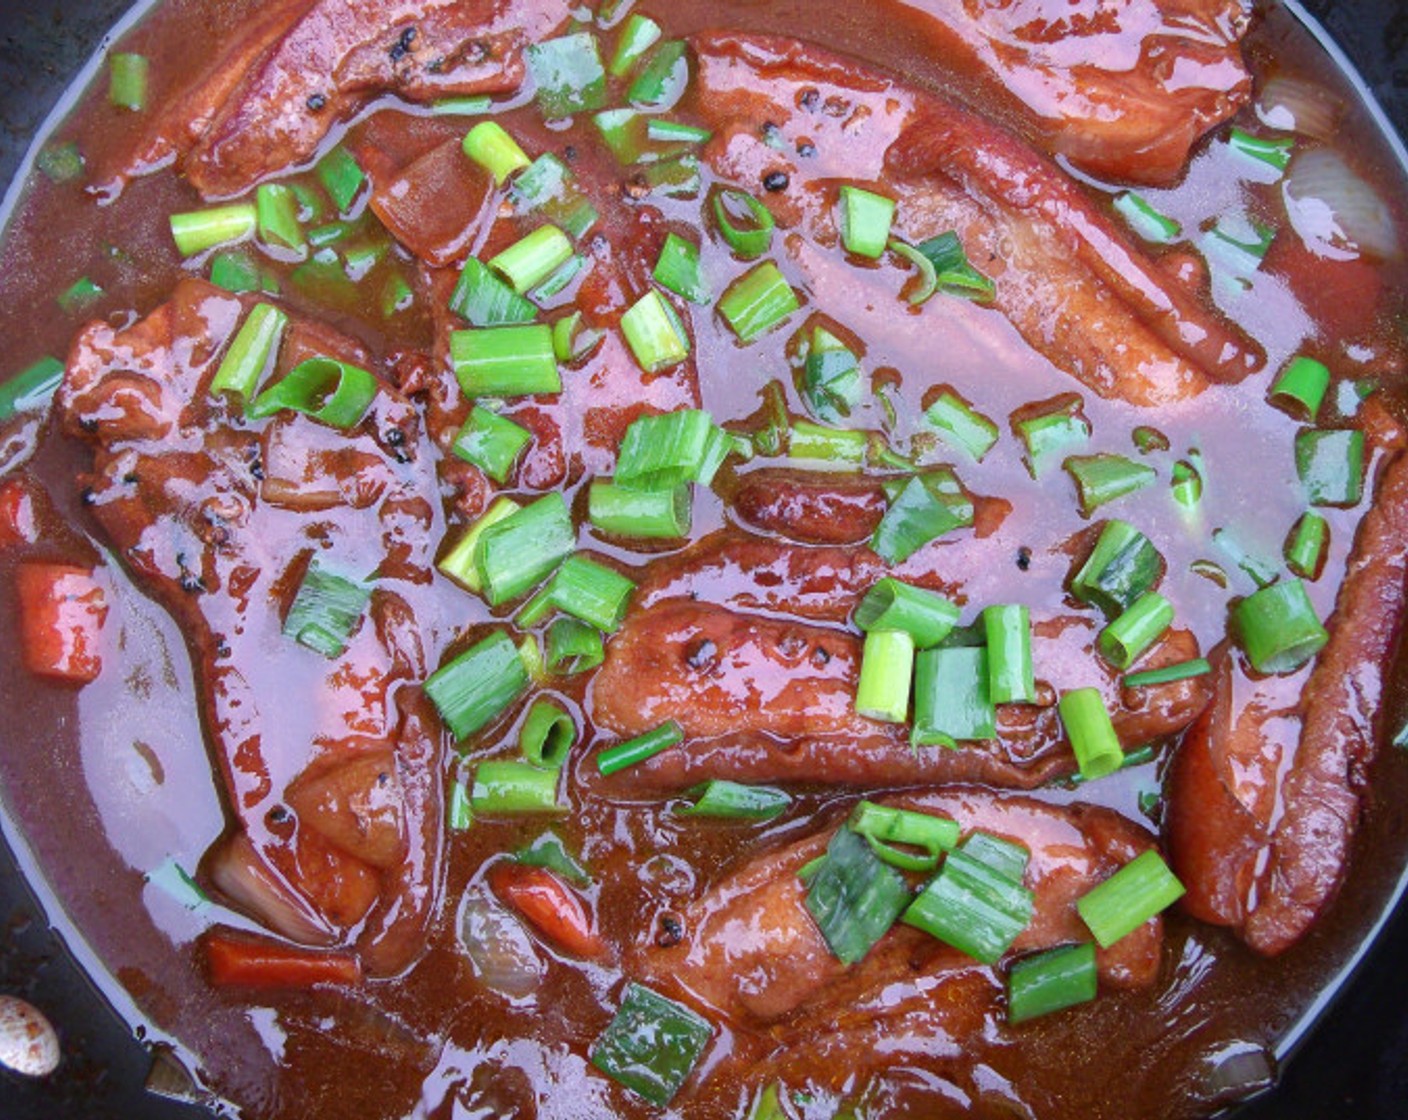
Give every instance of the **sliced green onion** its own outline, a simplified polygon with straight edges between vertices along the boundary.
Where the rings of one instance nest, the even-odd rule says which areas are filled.
[[[588,267],[588,258],[583,255],[574,253],[545,279],[527,293],[529,299],[540,307],[545,307],[556,297],[566,290],[579,273]]]
[[[648,124],[644,115],[631,109],[614,109],[596,113],[593,117],[593,122],[607,147],[622,166],[640,162],[647,158],[659,158],[659,153],[650,148],[647,132]]]
[[[1230,531],[1223,528],[1216,528],[1211,535],[1213,542],[1224,554],[1231,561],[1260,587],[1265,587],[1274,582],[1279,574],[1275,565],[1265,557],[1249,552]]]
[[[604,659],[604,647],[602,635],[596,628],[569,617],[563,617],[554,620],[547,632],[547,667],[554,673],[562,675],[572,675],[590,670],[601,664]]]
[[[1329,544],[1329,526],[1325,518],[1308,510],[1295,524],[1285,546],[1285,556],[1288,568],[1295,574],[1309,580],[1316,580],[1322,571]]]
[[[487,264],[498,273],[521,295],[545,280],[573,257],[572,243],[562,231],[553,225],[545,225],[536,229],[495,256]]]
[[[1148,592],[1104,628],[1098,636],[1098,647],[1103,657],[1118,669],[1126,670],[1160,639],[1172,624],[1175,609],[1168,600],[1156,592]]]
[[[673,539],[689,536],[692,512],[692,492],[687,483],[664,489],[648,490],[626,488],[606,479],[596,479],[591,483],[588,500],[588,514],[591,524],[600,531],[624,537]]]
[[[632,981],[627,984],[621,1004],[611,1022],[588,1054],[591,1062],[598,1069],[650,1103],[664,1108],[674,1097],[693,1070],[714,1032],[709,1022],[692,1010]]]
[[[949,853],[940,871],[904,912],[901,921],[922,930],[982,962],[991,965],[1001,957],[1030,922],[1033,909],[1033,892],[1021,884],[961,848]]]
[[[946,388],[925,411],[925,418],[939,433],[945,442],[966,453],[973,459],[980,462],[998,439],[999,429],[992,420],[978,412],[967,402],[950,389]]]
[[[915,306],[922,304],[932,297],[938,289],[938,275],[932,261],[915,247],[896,237],[891,237],[888,242],[888,249],[914,266],[917,274],[917,280],[907,285],[909,293],[906,298],[908,303]]]
[[[635,738],[601,751],[597,757],[598,770],[604,777],[640,763],[683,741],[683,732],[678,723],[671,719],[658,727]]]
[[[215,395],[228,392],[243,404],[253,397],[259,384],[277,357],[281,337],[289,319],[285,313],[269,304],[259,303],[249,313],[226,353],[210,385],[210,394]]]
[[[1206,659],[1198,658],[1126,675],[1123,679],[1123,686],[1127,688],[1148,687],[1190,679],[1209,674],[1212,668]]]
[[[479,763],[475,771],[470,803],[475,816],[485,815],[543,813],[558,814],[568,812],[568,807],[559,801],[557,791],[560,772],[556,769],[545,769],[517,760],[493,760]]]
[[[926,813],[894,808],[863,800],[856,806],[848,822],[849,828],[866,839],[877,857],[891,866],[910,871],[925,871],[935,868],[944,852],[952,850],[959,840],[960,828],[956,821]],[[922,848],[922,854],[907,849]]]
[[[435,100],[430,107],[433,116],[479,116],[494,111],[494,101],[489,95],[472,95],[468,96],[447,97]]]
[[[626,99],[634,106],[652,111],[664,111],[673,108],[683,96],[689,81],[689,62],[685,43],[681,40],[672,40],[659,44],[627,91]]]
[[[690,481],[708,486],[731,445],[728,435],[715,424],[710,413],[700,410],[677,410],[670,413],[640,416],[630,424],[623,439],[617,465],[616,485],[636,489],[671,489]]]
[[[564,560],[549,585],[549,593],[552,603],[564,612],[592,625],[605,633],[611,633],[619,627],[631,595],[635,589],[635,583],[615,570],[578,553]]]
[[[789,457],[800,460],[814,460],[837,464],[845,464],[858,469],[865,464],[870,445],[870,435],[865,431],[830,428],[799,419],[791,425],[788,447]]]
[[[169,222],[174,242],[182,256],[190,257],[216,246],[245,240],[253,236],[257,225],[256,205],[250,203],[236,203],[203,210],[170,215]]]
[[[1189,461],[1179,460],[1174,464],[1171,474],[1171,491],[1174,501],[1185,510],[1194,511],[1200,504],[1203,491],[1203,482],[1200,472]]]
[[[447,824],[451,831],[463,831],[471,827],[473,820],[473,813],[468,790],[463,780],[456,780],[451,783],[449,790],[447,812]]]
[[[1099,507],[1143,488],[1153,483],[1157,476],[1153,468],[1114,453],[1101,453],[1088,456],[1069,456],[1062,465],[1075,482],[1082,514],[1088,517]]]
[[[318,164],[316,170],[318,178],[340,213],[349,212],[366,182],[366,176],[356,159],[340,144],[331,150]]]
[[[475,125],[465,136],[462,146],[466,155],[492,175],[500,187],[513,173],[529,166],[530,160],[519,145],[497,121],[488,120]]]
[[[1119,770],[1124,760],[1124,753],[1100,691],[1095,688],[1081,688],[1062,693],[1058,704],[1061,720],[1076,757],[1081,775],[1087,780],[1093,780]]]
[[[760,1091],[751,1104],[746,1120],[790,1120],[790,1113],[785,1110],[782,1101],[785,1090],[780,1082],[773,1082]]]
[[[1030,609],[1019,603],[987,606],[982,613],[988,656],[989,680],[989,695],[993,704],[1034,702],[1036,697],[1032,655]]]
[[[1232,150],[1245,157],[1259,161],[1279,171],[1284,171],[1289,164],[1294,146],[1294,141],[1291,137],[1271,138],[1256,137],[1238,127],[1232,127],[1228,137],[1228,145]]]
[[[648,165],[643,172],[644,178],[652,193],[670,198],[690,199],[697,198],[702,188],[702,177],[698,157],[686,154],[670,159],[661,159]],[[647,127],[647,138],[654,140],[659,139],[664,124],[652,118]]]
[[[767,207],[751,193],[735,188],[719,188],[711,193],[712,210],[721,236],[736,255],[745,260],[753,260],[763,255],[769,248],[775,221]]]
[[[98,301],[103,295],[103,289],[89,278],[85,276],[77,280],[66,290],[57,297],[57,302],[62,310],[69,315],[77,315]]]
[[[647,123],[647,138],[653,141],[672,144],[703,144],[712,138],[713,133],[707,129],[652,116]]]
[[[40,359],[7,381],[0,385],[0,423],[6,422],[18,414],[39,410],[47,406],[62,380],[65,370],[64,363],[50,355]]]
[[[871,259],[879,259],[889,243],[891,225],[897,205],[894,200],[871,191],[848,185],[840,187],[839,198],[840,214],[839,225],[842,242],[847,251]]]
[[[1134,444],[1141,454],[1148,454],[1154,452],[1168,451],[1170,447],[1169,439],[1164,433],[1153,427],[1141,425],[1132,430],[1131,436]]]
[[[955,749],[959,742],[989,740],[996,737],[996,712],[989,691],[988,651],[981,645],[923,650],[915,658],[915,709],[911,742],[917,746],[940,746]]]
[[[282,633],[329,659],[341,656],[352,633],[360,622],[371,595],[371,587],[336,574],[323,567],[315,556],[309,563],[298,591],[284,620]]]
[[[825,858],[809,880],[805,904],[832,952],[843,964],[850,965],[862,959],[894,923],[910,900],[910,890],[900,873],[882,861],[863,838],[848,828],[841,827],[828,844]]]
[[[504,631],[496,631],[439,669],[426,680],[423,689],[456,739],[463,740],[486,725],[499,715],[529,687],[529,677],[517,647]]]
[[[578,729],[573,717],[559,705],[548,699],[538,699],[530,706],[519,733],[519,746],[526,762],[534,767],[556,770],[562,767],[577,739]]]
[[[1148,849],[1076,901],[1077,910],[1101,947],[1108,948],[1169,906],[1185,893],[1185,888],[1169,869],[1157,851]]]
[[[606,73],[601,61],[595,36],[589,32],[583,31],[529,45],[526,52],[528,66],[537,88],[536,98],[543,115],[549,120],[569,117],[579,112],[599,109],[606,100]]]
[[[929,260],[934,269],[937,289],[947,294],[978,301],[990,300],[996,292],[993,281],[976,270],[970,262],[960,239],[955,231],[949,231],[915,245],[916,251]]]
[[[1246,218],[1242,215],[1224,215],[1217,222],[1200,243],[1205,255],[1215,270],[1224,271],[1231,276],[1244,281],[1258,270],[1266,255],[1275,236],[1276,230]]]
[[[307,242],[317,250],[344,241],[362,229],[360,223],[338,220],[307,231]]]
[[[1260,589],[1237,603],[1232,612],[1234,633],[1254,668],[1261,673],[1275,674],[1291,672],[1315,656],[1328,640],[1328,635],[1315,612],[1303,581],[1291,578]]]
[[[677,315],[657,290],[651,289],[621,317],[620,326],[626,341],[637,361],[645,372],[651,373],[674,366],[685,360],[690,352],[689,339]]]
[[[1139,194],[1131,191],[1125,191],[1116,196],[1113,203],[1115,210],[1120,213],[1139,236],[1148,241],[1160,244],[1168,244],[1176,241],[1182,236],[1182,228],[1178,222],[1161,213]]]
[[[1365,439],[1361,430],[1321,430],[1309,429],[1296,434],[1295,453],[1297,471],[1311,505],[1349,507],[1358,504],[1362,497],[1364,451]]]
[[[265,418],[285,409],[300,412],[323,424],[345,430],[355,426],[367,412],[378,392],[377,379],[365,369],[328,357],[314,357],[303,361],[281,379],[259,394],[247,408],[247,414],[254,419]]]
[[[964,524],[951,507],[937,496],[921,477],[916,476],[909,479],[894,499],[875,530],[870,545],[871,549],[886,562],[892,564],[901,563],[925,544]]]
[[[298,253],[306,252],[308,245],[307,239],[298,221],[298,202],[294,193],[287,185],[266,183],[259,186],[256,195],[256,224],[259,240],[265,245],[289,250]]]
[[[480,535],[474,557],[474,563],[486,599],[491,606],[498,606],[522,595],[547,577],[574,549],[576,536],[570,513],[560,492],[553,492],[487,526]]]
[[[866,635],[854,706],[857,713],[868,718],[888,722],[903,723],[907,718],[915,652],[913,639],[907,632],[895,630],[873,630]]]
[[[465,262],[458,281],[449,301],[450,310],[477,327],[485,327],[529,323],[536,317],[537,308],[492,272],[489,267],[471,256]]]
[[[746,343],[782,323],[801,307],[795,293],[773,261],[764,261],[732,282],[719,299],[718,306],[720,312],[741,341]]]
[[[142,111],[146,105],[149,70],[149,61],[145,56],[133,53],[114,53],[109,56],[109,101],[113,106],[133,111]]]
[[[521,629],[531,629],[551,615],[555,608],[551,595],[550,580],[530,597],[514,616],[514,624]]]
[[[1012,966],[1008,979],[1008,1020],[1012,1023],[1019,1023],[1050,1014],[1095,999],[1098,986],[1098,972],[1094,942],[1088,942],[1054,949],[1027,957]]]
[[[817,326],[813,329],[804,365],[801,394],[810,412],[824,423],[837,423],[859,405],[863,389],[863,378],[856,355],[838,338],[823,327]]]
[[[1297,355],[1282,369],[1269,393],[1269,402],[1303,422],[1314,423],[1332,378],[1326,365],[1304,355]]]
[[[414,294],[404,277],[397,273],[389,277],[383,287],[380,300],[380,306],[383,317],[389,318],[408,309],[414,301]]]
[[[352,247],[345,250],[343,256],[346,276],[354,285],[361,282],[386,255],[388,247],[385,243],[378,243]]]
[[[711,288],[700,276],[699,246],[673,233],[669,233],[663,245],[652,276],[656,283],[695,304],[706,305],[712,300]]]
[[[625,22],[618,37],[616,49],[608,67],[610,75],[617,78],[623,78],[633,69],[644,55],[659,39],[662,33],[660,26],[650,18],[639,14],[632,14]]]
[[[554,355],[559,362],[570,364],[585,360],[601,343],[606,335],[600,329],[588,328],[583,325],[583,317],[581,311],[573,311],[553,324],[552,331]]]
[[[457,543],[436,565],[444,574],[476,594],[482,592],[483,584],[478,574],[474,561],[480,538],[490,526],[505,519],[521,508],[517,503],[508,497],[500,497],[474,522]]]
[[[1040,480],[1052,466],[1065,459],[1071,449],[1088,441],[1091,433],[1090,424],[1081,411],[1082,403],[1080,397],[1067,397],[1056,407],[1047,411],[1014,419],[1013,427],[1024,445],[1028,470],[1032,478]]]
[[[451,449],[456,456],[474,465],[501,484],[506,482],[523,450],[532,441],[532,434],[520,425],[481,406],[476,404],[457,434]]]
[[[591,886],[592,876],[585,866],[569,852],[561,839],[550,830],[537,837],[533,842],[514,853],[514,860],[520,864],[547,868],[574,885],[583,888]]]
[[[450,340],[451,358],[455,374],[465,394],[470,397],[489,396],[504,397],[560,393],[562,388],[550,327],[542,324],[532,324],[452,331]]]
[[[785,792],[771,787],[747,785],[721,779],[715,779],[708,782],[692,803],[677,810],[680,815],[754,821],[771,820],[785,812],[791,805],[793,799]]]
[[[277,281],[264,275],[256,264],[245,254],[238,252],[224,252],[215,255],[211,260],[210,273],[211,283],[233,293],[262,291],[277,293],[279,289]]]
[[[904,583],[886,576],[870,587],[856,609],[853,621],[860,631],[897,630],[907,632],[913,640],[916,649],[923,650],[935,646],[947,636],[959,620],[959,608],[942,595]]]
[[[971,859],[987,867],[1006,878],[1019,883],[1023,880],[1030,858],[1029,850],[1018,842],[983,831],[973,831],[957,848]]]

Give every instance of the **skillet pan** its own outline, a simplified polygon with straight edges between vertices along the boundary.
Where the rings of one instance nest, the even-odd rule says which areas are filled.
[[[153,1055],[120,1014],[107,1004],[44,915],[42,884],[31,884],[0,828],[0,993],[22,996],[42,1009],[58,1028],[64,1057],[57,1073],[39,1081],[24,1080],[0,1068],[0,1117],[10,1120],[209,1120],[209,1111],[146,1091]],[[1408,906],[1386,916],[1374,942],[1321,998],[1318,1018],[1287,1040],[1279,1087],[1236,1111],[1235,1120],[1316,1120],[1349,1113],[1361,1120],[1401,1120],[1408,1106]],[[132,0],[0,0],[0,184],[10,183],[32,139],[70,81],[129,7]],[[1408,138],[1408,0],[1293,0],[1292,6],[1309,14],[1311,30],[1351,59],[1401,138]],[[1408,879],[1405,871],[1394,897],[1401,897]]]

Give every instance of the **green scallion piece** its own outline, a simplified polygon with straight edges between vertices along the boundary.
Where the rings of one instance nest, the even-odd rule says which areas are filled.
[[[570,615],[594,626],[605,633],[614,632],[619,626],[636,585],[633,581],[610,568],[579,553],[568,557],[554,575],[549,585],[549,594],[553,605]]]
[[[832,952],[843,964],[850,965],[860,961],[890,928],[910,901],[910,890],[901,874],[878,858],[866,840],[849,828],[841,827],[828,844],[826,855],[809,879],[805,904]]]
[[[746,1120],[790,1120],[790,1114],[784,1107],[783,1102],[785,1089],[781,1082],[773,1082],[759,1091],[749,1108]]]
[[[433,116],[480,116],[494,111],[494,101],[489,95],[471,95],[441,98],[433,101],[429,107]]]
[[[668,111],[680,101],[689,83],[689,61],[685,43],[681,40],[669,40],[657,46],[627,91],[626,99],[635,107],[653,112]]]
[[[677,365],[688,357],[690,352],[689,339],[678,316],[657,290],[651,289],[621,317],[620,326],[626,341],[637,361],[645,372],[651,373]]]
[[[306,253],[308,246],[308,241],[298,221],[298,199],[287,185],[266,183],[259,186],[256,193],[256,224],[259,240],[263,245],[296,253]]]
[[[1032,655],[1030,609],[1018,603],[986,606],[982,614],[988,654],[989,696],[993,704],[1034,702],[1036,697]]]
[[[210,271],[210,282],[233,293],[240,293],[261,291],[273,294],[279,293],[279,284],[275,278],[264,273],[247,254],[240,252],[223,252],[212,256]]]
[[[903,723],[907,718],[915,654],[914,640],[907,632],[896,630],[873,630],[866,635],[854,706],[857,713],[868,718],[886,722]]]
[[[870,448],[870,434],[864,431],[832,428],[799,419],[791,425],[788,444],[788,453],[791,458],[799,460],[815,460],[857,469],[864,465]]]
[[[557,791],[560,774],[558,769],[546,769],[515,760],[482,761],[475,770],[470,802],[474,815],[562,814],[568,812],[568,807],[559,801]]]
[[[496,631],[439,669],[426,680],[423,689],[456,739],[461,741],[485,726],[512,704],[529,686],[529,676],[519,651],[505,632]]]
[[[797,296],[774,262],[769,260],[759,264],[732,282],[719,299],[717,308],[742,343],[747,343],[784,322],[801,307]]]
[[[561,492],[552,492],[486,527],[480,535],[473,560],[485,598],[493,607],[517,598],[542,581],[570,555],[575,545],[576,532]]]
[[[1171,905],[1185,893],[1185,889],[1156,850],[1148,849],[1077,901],[1077,910],[1100,946],[1106,949]]]
[[[458,281],[449,301],[450,309],[476,327],[488,327],[529,323],[536,317],[537,308],[491,271],[488,266],[472,257],[465,261]]]
[[[711,193],[711,206],[719,232],[734,254],[745,260],[753,260],[765,254],[770,246],[775,220],[765,205],[751,193],[735,188],[718,188]]]
[[[633,981],[628,983],[620,1006],[611,1022],[588,1054],[591,1062],[598,1069],[651,1104],[661,1107],[668,1105],[693,1070],[714,1032],[710,1024],[693,1010]]]
[[[949,852],[940,871],[904,912],[901,921],[922,930],[982,962],[990,965],[996,963],[1031,921],[1034,894],[1017,879],[1012,878],[962,848]]]
[[[561,839],[551,831],[546,831],[529,844],[515,852],[513,857],[516,862],[526,865],[547,868],[579,888],[585,888],[591,885],[592,877],[587,868],[569,852]]]
[[[845,184],[839,191],[839,226],[842,243],[847,251],[871,259],[877,259],[884,253],[889,241],[891,227],[897,204],[894,200],[871,191]]]
[[[1153,468],[1112,452],[1086,456],[1068,456],[1062,464],[1075,483],[1082,514],[1088,517],[1098,508],[1119,498],[1135,492],[1153,483],[1158,475]]]
[[[638,737],[603,750],[597,756],[598,770],[604,777],[640,763],[683,741],[683,732],[678,723],[672,720]]]
[[[822,326],[815,326],[812,332],[803,369],[801,395],[810,412],[821,422],[835,424],[849,415],[860,403],[864,386],[864,381],[856,355],[846,344]]]
[[[878,858],[891,866],[907,871],[927,871],[936,867],[943,853],[954,848],[959,839],[960,827],[956,821],[926,813],[894,808],[863,800],[856,806],[848,822],[848,828],[865,838]],[[908,849],[920,848],[920,853]]]
[[[1328,523],[1323,516],[1308,510],[1295,524],[1286,542],[1284,553],[1288,569],[1300,577],[1313,581],[1318,578],[1323,568],[1328,549],[1330,532]]]
[[[588,497],[588,514],[591,524],[600,531],[624,537],[656,539],[674,539],[689,536],[692,514],[692,490],[687,484],[661,489],[648,490],[623,487],[607,479],[595,479],[591,484]]]
[[[75,281],[72,285],[57,297],[56,301],[66,315],[78,315],[97,302],[104,294],[103,289],[89,278],[85,276]]]
[[[891,237],[888,242],[888,249],[913,265],[916,271],[916,278],[908,283],[902,292],[909,292],[906,296],[907,302],[914,306],[921,305],[934,295],[938,288],[938,275],[932,261],[916,247],[896,237]]]
[[[1334,430],[1307,429],[1298,433],[1295,440],[1295,457],[1298,474],[1310,505],[1349,507],[1357,505],[1362,497],[1365,437],[1363,431],[1350,429]]]
[[[652,147],[648,139],[648,121],[644,115],[632,109],[613,109],[595,113],[592,119],[604,143],[621,165],[630,165],[649,159],[661,159],[660,151]]]
[[[1232,610],[1233,632],[1254,668],[1260,673],[1279,674],[1293,671],[1315,656],[1328,640],[1328,634],[1318,618],[1303,581],[1291,578],[1260,589],[1237,603]]]
[[[1103,657],[1118,669],[1126,670],[1163,636],[1172,624],[1175,609],[1168,600],[1156,592],[1148,592],[1104,628],[1098,636],[1098,647]]]
[[[502,186],[513,173],[530,166],[530,160],[516,141],[497,121],[487,120],[476,124],[466,135],[462,143],[465,154],[494,177],[496,184]]]
[[[1178,222],[1161,213],[1139,194],[1131,191],[1125,191],[1116,196],[1113,202],[1114,209],[1124,217],[1136,234],[1147,241],[1160,244],[1171,244],[1182,236],[1182,227]]]
[[[114,53],[109,56],[109,101],[113,106],[135,112],[145,109],[148,89],[149,61],[145,56],[133,53]]]
[[[670,489],[692,481],[707,486],[730,449],[733,441],[714,422],[710,413],[700,410],[677,410],[670,413],[640,416],[630,424],[623,439],[617,465],[616,486],[638,489]]]
[[[1269,393],[1269,402],[1304,423],[1314,423],[1331,381],[1330,370],[1320,362],[1303,355],[1297,355],[1280,372]]]
[[[1100,691],[1095,688],[1081,688],[1062,693],[1058,704],[1061,720],[1076,757],[1081,775],[1087,780],[1093,780],[1119,770],[1124,760],[1124,753]]]
[[[447,802],[447,825],[451,831],[464,831],[471,827],[473,822],[473,812],[467,787],[463,780],[455,780],[450,784]]]
[[[988,651],[983,645],[974,645],[923,650],[915,658],[915,708],[911,742],[917,746],[940,746],[955,749],[959,742],[988,740],[996,737],[996,713],[989,689]]]
[[[712,138],[713,132],[707,129],[657,117],[650,117],[647,126],[647,138],[652,141],[669,144],[703,144]]]
[[[1018,1023],[1050,1014],[1095,999],[1098,987],[1098,972],[1094,942],[1088,942],[1050,950],[1024,958],[1013,965],[1008,976],[1008,1021]]]
[[[246,240],[254,235],[257,225],[256,205],[251,203],[236,203],[202,210],[171,215],[169,221],[173,239],[180,253],[186,257],[194,256],[216,246]]]
[[[1013,419],[1013,428],[1024,444],[1027,468],[1032,478],[1040,479],[1057,463],[1065,459],[1071,449],[1088,441],[1091,433],[1090,424],[1081,411],[1082,403],[1080,397],[1065,397],[1056,407],[1039,413],[1022,415]]]
[[[1006,878],[1015,882],[1022,882],[1031,854],[1025,846],[1015,841],[982,831],[973,831],[957,848],[969,858],[982,864]]]
[[[960,239],[955,231],[948,231],[916,245],[915,250],[929,260],[935,271],[937,289],[943,293],[981,302],[989,300],[995,295],[995,286],[992,280],[977,271],[970,262]]]
[[[282,633],[327,658],[338,658],[345,650],[348,641],[360,622],[371,595],[371,588],[360,582],[352,580],[327,570],[315,556],[307,566],[303,579],[284,620]]]
[[[252,308],[228,349],[210,385],[210,394],[230,393],[243,405],[254,397],[257,387],[276,361],[282,335],[289,319],[285,313],[269,304],[259,303]]]
[[[581,362],[591,355],[604,339],[605,335],[601,329],[585,327],[581,311],[571,311],[552,325],[554,354],[560,363],[571,364]]]
[[[368,411],[378,392],[378,382],[371,373],[353,365],[328,357],[314,357],[303,361],[286,375],[259,394],[247,408],[247,415],[255,419],[267,418],[285,409],[300,412],[323,424],[345,430],[355,426]]]
[[[397,272],[387,278],[380,295],[380,309],[384,318],[389,318],[406,310],[414,303],[414,292],[401,274]]]
[[[47,406],[62,380],[65,370],[64,363],[50,355],[40,359],[7,381],[0,385],[0,423],[7,422],[16,415],[41,410]]]
[[[953,390],[945,388],[924,413],[926,420],[935,428],[946,443],[964,452],[979,463],[997,441],[1000,430],[992,420],[978,412]]]
[[[647,165],[642,173],[652,194],[669,198],[688,199],[697,198],[702,189],[703,180],[698,157],[693,155],[686,154],[670,159],[660,159]],[[664,123],[652,118],[647,127],[647,138],[655,141],[664,130]]]
[[[452,365],[461,387],[467,396],[505,397],[560,393],[562,387],[554,349],[551,328],[543,323],[451,331],[450,343]]]
[[[1225,556],[1260,587],[1267,587],[1276,580],[1279,574],[1276,566],[1269,559],[1249,551],[1241,544],[1234,534],[1224,528],[1213,529],[1211,536],[1213,542]]]
[[[676,810],[679,815],[750,821],[764,821],[773,819],[785,812],[792,803],[791,796],[784,791],[769,787],[748,785],[721,779],[713,779],[706,784],[693,802]]]
[[[924,478],[916,476],[907,480],[882,518],[872,537],[870,548],[889,564],[901,563],[925,544],[964,524],[964,520],[927,485]]]
[[[712,299],[711,288],[701,277],[699,249],[697,245],[673,233],[669,233],[663,245],[653,273],[654,282],[697,305],[707,305]]]
[[[331,150],[317,165],[316,172],[318,178],[339,212],[344,214],[350,212],[366,181],[366,176],[357,161],[345,147],[339,145]]]
[[[572,243],[563,231],[552,225],[545,225],[536,229],[492,258],[487,264],[506,280],[517,293],[521,295],[542,282],[573,257]]]
[[[586,30],[529,45],[526,52],[528,66],[537,88],[536,98],[544,117],[550,120],[569,117],[577,113],[601,108],[606,98],[606,73],[600,57],[595,36]]]
[[[507,481],[522,451],[532,441],[532,434],[520,425],[477,404],[457,434],[451,449],[456,456],[474,465],[501,484]]]
[[[547,666],[551,672],[561,675],[572,675],[590,670],[601,664],[604,659],[604,645],[601,632],[595,628],[570,617],[561,617],[553,621],[547,632]]]
[[[519,747],[528,765],[544,769],[557,770],[563,766],[578,737],[578,728],[572,716],[558,704],[548,699],[537,699],[529,708],[519,732]]]
[[[524,630],[533,628],[552,614],[555,608],[551,595],[550,580],[530,597],[514,616],[513,620],[515,625]]]
[[[1294,141],[1291,137],[1269,138],[1255,137],[1241,128],[1233,127],[1228,135],[1228,146],[1238,154],[1265,164],[1279,171],[1284,171],[1289,164],[1294,147]]]
[[[330,246],[334,246],[348,239],[361,230],[361,224],[354,222],[338,220],[319,226],[308,231],[307,242],[315,249],[321,249]]]
[[[74,141],[43,148],[36,157],[35,162],[39,170],[52,182],[60,184],[73,181],[83,174],[85,167],[85,160],[77,144]]]
[[[900,630],[909,634],[918,650],[931,648],[947,637],[957,623],[960,609],[945,597],[935,592],[913,586],[887,576],[870,587],[856,609],[853,621],[862,632],[881,630]]]
[[[660,38],[662,33],[660,25],[648,17],[637,13],[629,16],[622,28],[617,41],[616,49],[608,67],[608,72],[612,77],[623,78],[629,73]]]
[[[507,518],[521,508],[518,503],[507,497],[499,497],[469,528],[460,539],[437,564],[442,573],[476,594],[482,592],[483,586],[474,563],[474,558],[481,535],[492,525]]]
[[[1170,447],[1170,442],[1167,436],[1158,429],[1146,425],[1142,425],[1133,429],[1130,436],[1136,448],[1141,454],[1168,451]]]
[[[1122,685],[1127,688],[1148,687],[1190,679],[1210,673],[1212,668],[1205,658],[1197,658],[1127,675],[1123,678]]]
[[[1193,511],[1197,509],[1201,502],[1203,491],[1203,482],[1201,474],[1193,464],[1185,460],[1178,460],[1172,468],[1170,486],[1174,501],[1184,510]]]

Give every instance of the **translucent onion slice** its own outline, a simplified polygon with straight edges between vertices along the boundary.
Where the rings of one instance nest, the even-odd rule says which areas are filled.
[[[1283,184],[1284,201],[1293,227],[1311,251],[1332,259],[1347,260],[1363,255],[1384,259],[1396,257],[1400,253],[1398,237],[1389,208],[1372,187],[1354,171],[1340,154],[1324,147],[1301,152],[1293,159]]]
[[[1309,80],[1294,76],[1278,75],[1265,83],[1256,104],[1256,111],[1260,120],[1269,127],[1282,131],[1293,132],[1328,143],[1334,141],[1345,106],[1340,98],[1325,88]]]
[[[545,967],[528,933],[519,921],[480,887],[467,892],[459,917],[460,940],[473,966],[476,978],[487,988],[513,999],[525,999],[535,992],[543,979]]]

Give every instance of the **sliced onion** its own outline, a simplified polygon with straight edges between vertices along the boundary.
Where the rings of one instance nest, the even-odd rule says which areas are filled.
[[[459,927],[461,940],[473,966],[477,979],[487,987],[513,1000],[532,996],[543,979],[544,966],[530,936],[519,921],[484,890],[478,889],[467,893],[461,909]]]
[[[333,932],[311,906],[288,886],[264,863],[245,834],[240,833],[229,841],[210,858],[209,873],[212,884],[236,906],[277,932],[301,944],[320,946],[331,944],[335,938]]]
[[[1266,82],[1256,103],[1256,111],[1260,120],[1270,128],[1293,132],[1329,143],[1335,138],[1345,106],[1340,98],[1322,86],[1304,78],[1281,75]]]
[[[1292,226],[1311,250],[1332,259],[1347,260],[1363,254],[1385,259],[1398,256],[1399,247],[1393,219],[1388,207],[1375,190],[1353,170],[1339,153],[1326,148],[1316,148],[1299,153],[1293,159],[1283,184],[1283,195]]]

